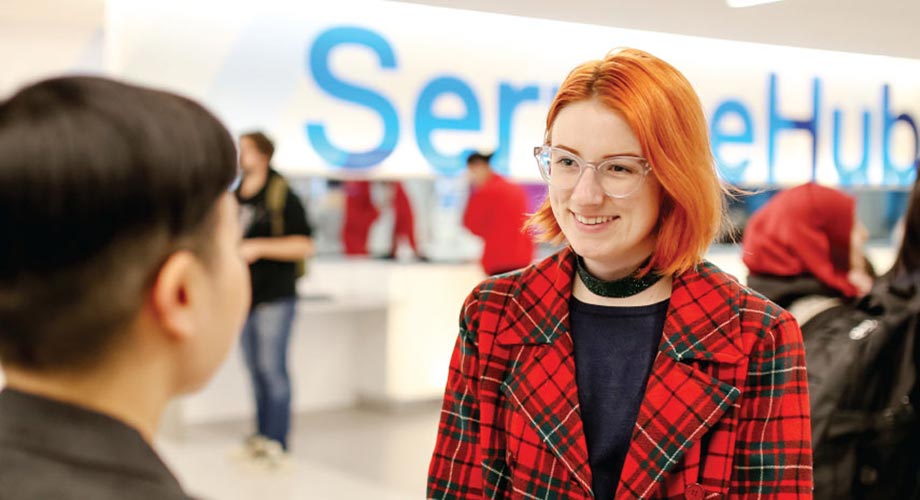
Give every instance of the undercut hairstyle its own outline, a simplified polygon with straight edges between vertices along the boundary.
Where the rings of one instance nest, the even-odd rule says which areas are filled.
[[[686,78],[675,68],[661,59],[640,50],[627,48],[611,52],[602,60],[589,61],[576,67],[567,77],[552,102],[546,121],[545,144],[551,144],[552,127],[560,111],[572,103],[595,99],[617,113],[627,122],[639,141],[642,151],[662,189],[662,201],[656,229],[657,241],[651,260],[640,272],[644,273],[653,269],[664,275],[680,274],[699,263],[718,232],[723,220],[724,190],[718,177],[710,147],[708,128],[699,98]],[[564,236],[554,216],[548,198],[529,220],[527,226],[535,231],[541,240],[557,244],[564,242]]]
[[[237,175],[237,157],[233,138],[215,117],[196,102],[173,94],[95,77],[67,77],[43,81],[24,88],[0,104],[0,350],[0,363],[35,371],[80,369],[99,360],[119,339],[125,328],[135,319],[160,268],[171,253],[183,248],[197,253],[205,263],[214,238],[218,202]]]
[[[241,135],[241,139],[246,138],[250,139],[253,143],[257,151],[258,151],[270,161],[272,159],[275,149],[273,141],[267,137],[267,135],[260,131],[251,131],[253,132],[248,132]]]

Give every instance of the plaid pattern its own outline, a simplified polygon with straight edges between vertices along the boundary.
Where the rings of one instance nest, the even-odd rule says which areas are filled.
[[[654,361],[617,491],[616,498],[713,498],[778,499],[811,498],[812,481],[809,412],[801,331],[789,314],[743,286],[711,264],[705,263],[675,279],[659,352]],[[456,348],[453,352],[436,445],[429,470],[428,497],[438,499],[570,499],[593,498],[586,443],[580,416],[568,309],[574,265],[572,249],[567,249],[520,272],[489,279],[476,288],[464,303]]]

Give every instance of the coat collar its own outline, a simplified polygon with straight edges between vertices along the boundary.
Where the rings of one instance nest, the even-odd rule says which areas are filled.
[[[739,397],[740,391],[700,370],[697,362],[737,364],[744,358],[739,332],[740,286],[711,264],[705,262],[675,278],[658,354],[654,360],[625,463],[617,496],[643,497],[649,495],[681,458]],[[569,308],[574,270],[574,252],[569,247],[522,272],[506,297],[503,318],[499,320],[496,339],[499,344],[532,346],[530,356],[516,363],[505,387],[506,394],[520,409],[547,446],[561,461],[584,489],[590,493],[591,476],[577,390],[574,357],[569,322]]]
[[[157,454],[135,429],[120,421],[106,415],[70,404],[10,388],[6,388],[0,392],[0,442],[5,447],[24,449],[66,463],[75,468],[91,468],[117,471],[125,477],[138,481],[145,481],[181,496],[181,486]]]
[[[735,363],[744,356],[739,337],[727,326],[738,321],[739,307],[737,294],[728,293],[734,282],[711,263],[703,262],[695,268],[675,277],[667,316],[664,336],[659,350],[677,361],[693,359]],[[575,255],[570,246],[522,272],[515,287],[510,291],[507,309],[497,330],[497,342],[504,345],[529,344],[550,344],[569,332],[569,303],[575,266]],[[731,314],[723,318],[714,318],[712,312],[727,303]],[[532,290],[542,290],[541,294],[534,294]]]

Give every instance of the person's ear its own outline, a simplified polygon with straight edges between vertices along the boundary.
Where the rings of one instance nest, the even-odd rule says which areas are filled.
[[[196,317],[194,313],[194,307],[196,298],[195,289],[196,281],[200,272],[198,259],[189,251],[179,251],[172,254],[161,267],[150,293],[152,310],[157,321],[163,330],[172,338],[176,340],[186,340],[194,334],[196,327]]]

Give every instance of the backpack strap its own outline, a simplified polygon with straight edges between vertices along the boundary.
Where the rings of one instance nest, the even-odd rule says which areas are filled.
[[[284,215],[289,189],[287,181],[280,175],[275,174],[270,177],[266,190],[266,204],[271,220],[271,232],[273,237],[281,237],[285,236],[284,229]],[[306,258],[295,260],[295,277],[299,278],[306,275]]]
[[[284,236],[284,214],[288,190],[287,183],[284,178],[279,175],[271,175],[266,190],[266,206],[269,212],[271,219],[271,228],[272,236],[276,237],[280,237]]]

